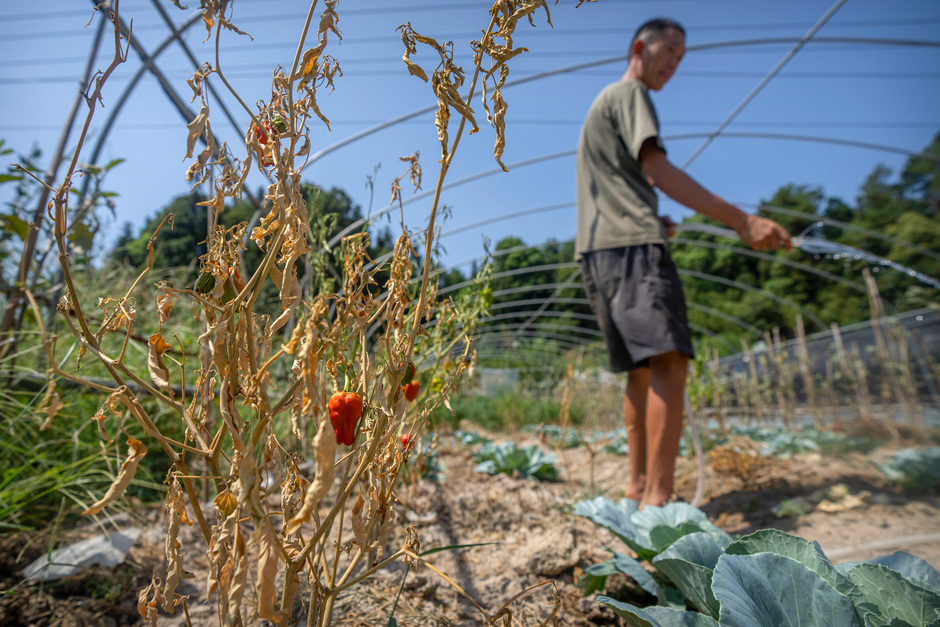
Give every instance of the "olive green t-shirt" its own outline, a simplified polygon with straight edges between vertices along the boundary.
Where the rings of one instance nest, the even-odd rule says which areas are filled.
[[[576,186],[577,216],[576,257],[580,258],[584,252],[651,243],[662,243],[666,241],[664,229],[659,221],[657,196],[642,170],[639,161],[640,148],[645,140],[653,138],[662,149],[658,119],[645,84],[636,80],[621,80],[604,88],[593,102],[581,131],[577,154]]]

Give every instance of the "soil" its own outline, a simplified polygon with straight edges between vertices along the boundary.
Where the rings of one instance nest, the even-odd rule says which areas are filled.
[[[623,543],[610,533],[573,514],[574,503],[598,494],[621,499],[627,471],[625,456],[592,453],[584,446],[557,451],[562,481],[546,483],[502,475],[490,476],[474,472],[471,449],[443,436],[438,454],[443,471],[439,481],[423,480],[401,488],[397,514],[417,529],[422,550],[459,545],[479,545],[434,553],[430,562],[494,616],[505,606],[516,625],[540,625],[554,613],[556,624],[568,627],[621,624],[611,612],[574,586],[584,568],[609,557],[608,549],[629,553]],[[743,534],[771,526],[817,542],[834,562],[864,559],[905,549],[940,569],[940,499],[936,495],[902,491],[887,482],[871,462],[889,457],[894,447],[885,446],[867,454],[851,453],[839,456],[804,454],[785,459],[755,456],[747,449],[754,444],[743,440],[730,447],[714,449],[707,456],[705,497],[701,507],[713,522],[730,533]],[[150,583],[152,573],[163,571],[162,508],[154,508],[130,521],[127,517],[114,521],[121,529],[132,523],[146,528],[123,564],[113,569],[93,568],[53,584],[25,585],[18,571],[48,550],[49,534],[0,537],[0,585],[6,593],[0,599],[0,627],[19,625],[68,627],[82,625],[112,626],[142,624],[137,614],[137,592]],[[482,625],[480,613],[431,569],[410,570],[397,563],[339,597],[334,613],[334,624],[346,626],[388,625],[393,606],[397,625]],[[195,577],[182,583],[179,592],[190,595],[186,611],[160,617],[159,626],[217,626],[215,598],[205,603],[205,553],[196,528],[187,528],[194,554],[184,557],[184,565]],[[604,594],[640,605],[655,602],[625,576],[610,576]],[[799,516],[780,518],[773,512],[786,499],[803,499],[813,503],[834,486],[846,486],[825,503]],[[679,498],[692,500],[698,476],[695,460],[680,458],[677,470]],[[102,532],[96,525],[58,532],[57,546]],[[511,437],[520,445],[539,443],[534,437],[518,434]],[[506,435],[484,434],[499,442]]]

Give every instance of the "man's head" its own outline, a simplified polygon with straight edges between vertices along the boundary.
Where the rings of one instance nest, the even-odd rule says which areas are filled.
[[[646,22],[636,32],[630,44],[630,57],[627,76],[641,81],[654,91],[661,89],[675,72],[685,52],[685,29],[678,23],[668,18],[658,18]]]

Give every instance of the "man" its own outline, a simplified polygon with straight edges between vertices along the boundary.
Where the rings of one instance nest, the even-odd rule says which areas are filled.
[[[685,52],[685,31],[678,23],[661,17],[640,26],[631,43],[628,67],[621,80],[604,88],[592,105],[581,132],[577,160],[577,222],[576,255],[581,264],[585,289],[606,341],[612,372],[629,371],[624,404],[631,473],[624,495],[645,505],[663,506],[672,496],[675,464],[681,432],[684,393],[688,363],[693,352],[682,286],[666,246],[668,221],[659,218],[655,186],[681,204],[732,227],[746,244],[757,250],[791,249],[790,235],[774,221],[747,214],[705,189],[668,160],[660,137],[658,117],[647,92],[660,90],[673,76]]]

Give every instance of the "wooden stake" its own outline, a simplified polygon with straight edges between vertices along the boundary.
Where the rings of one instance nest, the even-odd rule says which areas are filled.
[[[760,384],[755,357],[751,351],[746,340],[742,338],[741,343],[750,374],[749,385],[747,386],[750,404],[754,407],[754,418],[759,421],[762,417],[763,413],[763,408],[760,390]],[[753,397],[751,397],[750,390],[753,390]],[[749,426],[752,426],[749,415]]]
[[[810,365],[808,349],[804,324],[801,314],[797,313],[796,318],[797,352],[800,369],[807,397],[807,400],[814,425],[818,429],[822,428],[817,401],[815,381],[813,377]]]

